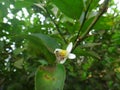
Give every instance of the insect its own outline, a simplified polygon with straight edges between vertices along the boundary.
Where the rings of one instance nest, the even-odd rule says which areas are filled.
[[[63,64],[66,60],[67,58],[71,59],[75,59],[76,57],[76,55],[72,53],[71,54],[72,46],[73,46],[72,42],[67,46],[66,50],[60,49],[57,48],[57,50],[56,48],[54,52],[58,63]]]

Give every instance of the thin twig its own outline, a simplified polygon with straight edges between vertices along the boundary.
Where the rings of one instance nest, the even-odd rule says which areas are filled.
[[[64,41],[66,44],[67,42],[63,34],[60,30],[58,25],[57,24],[54,20],[46,7],[43,8],[45,8],[48,15],[54,24],[57,30]]]
[[[88,5],[86,9],[85,8],[85,12],[82,23],[80,26],[79,30],[77,34],[77,36],[74,42],[75,43],[79,37],[80,32],[83,27],[85,23],[87,14],[92,0],[90,0]]]
[[[101,8],[100,9],[99,13],[98,14],[91,23],[86,30],[81,36],[80,38],[79,36],[75,43],[73,49],[73,50],[77,47],[80,42],[81,41],[82,41],[93,27],[103,14],[104,13],[105,13],[108,7],[108,4],[109,0],[105,0]]]

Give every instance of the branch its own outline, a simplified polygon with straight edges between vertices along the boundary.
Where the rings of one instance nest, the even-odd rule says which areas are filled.
[[[63,34],[60,30],[58,25],[57,24],[54,20],[46,7],[43,8],[45,8],[48,15],[54,24],[57,30],[64,41],[66,44],[67,42]]]
[[[103,4],[100,9],[100,10],[98,14],[91,23],[86,30],[81,36],[82,37],[78,37],[74,45],[73,50],[75,49],[82,40],[84,40],[84,39],[89,32],[100,18],[103,14],[104,13],[105,13],[108,7],[108,4],[109,0],[105,0]]]
[[[90,0],[88,6],[85,10],[85,11],[82,24],[81,24],[76,38],[75,40],[76,42],[79,37],[80,32],[83,27],[85,23],[87,14],[90,6],[91,5],[91,1],[93,0]],[[75,42],[74,41],[74,43],[75,43]]]

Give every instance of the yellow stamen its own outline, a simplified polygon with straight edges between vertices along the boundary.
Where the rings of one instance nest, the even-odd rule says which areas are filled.
[[[67,51],[65,50],[61,50],[60,53],[60,55],[64,57],[67,56]]]

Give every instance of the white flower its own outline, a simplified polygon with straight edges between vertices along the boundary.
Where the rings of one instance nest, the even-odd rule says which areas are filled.
[[[69,44],[66,49],[67,50],[60,49],[56,48],[58,49],[55,49],[54,53],[55,53],[57,60],[57,62],[61,64],[65,63],[65,62],[67,58],[71,59],[75,59],[76,57],[76,55],[72,53],[71,52],[73,46],[72,42],[70,43]]]

